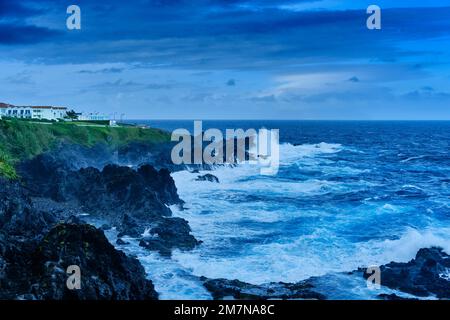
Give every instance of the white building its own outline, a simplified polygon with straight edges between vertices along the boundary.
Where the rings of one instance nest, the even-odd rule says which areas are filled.
[[[78,120],[81,121],[108,121],[110,120],[109,116],[97,113],[83,113],[78,115]]]
[[[7,104],[0,103],[0,117],[9,117],[27,119],[34,119],[57,120],[62,119],[66,116],[67,112],[67,108],[63,107],[45,106],[15,106]]]

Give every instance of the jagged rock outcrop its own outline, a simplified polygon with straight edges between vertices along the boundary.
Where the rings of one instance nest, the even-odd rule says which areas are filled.
[[[12,182],[0,178],[0,289],[0,299],[12,299],[16,298],[17,294],[27,292],[31,275],[29,258],[37,244],[56,221],[59,217],[53,214],[37,210],[32,205],[32,201],[27,195],[24,189],[16,182]]]
[[[450,256],[441,249],[433,247],[420,249],[417,253],[415,258],[406,263],[402,263],[392,262],[380,267],[381,275],[381,285],[420,297],[434,296],[440,299],[450,299]],[[369,275],[363,270],[366,279]]]
[[[152,165],[144,165],[136,169],[111,164],[106,166],[101,170],[91,167],[71,170],[61,161],[50,155],[44,154],[23,164],[21,168],[25,183],[33,195],[41,197],[48,197],[60,203],[69,203],[96,218],[101,219],[118,230],[119,237],[129,236],[141,239],[141,245],[151,250],[155,250],[167,256],[172,249],[190,250],[199,243],[190,233],[188,222],[180,218],[172,218],[169,206],[176,205],[182,207],[183,201],[179,198],[175,184],[167,169],[156,170]],[[145,233],[152,235],[151,239],[144,237]]]
[[[214,299],[218,300],[226,298],[241,299],[245,300],[252,299],[258,299],[262,300],[273,299],[326,299],[323,295],[314,291],[314,287],[308,280],[293,284],[294,283],[272,283],[257,285],[249,284],[238,280],[216,279],[209,279],[202,277],[200,279],[205,287],[212,295]]]
[[[39,299],[49,299],[64,300],[68,299],[87,300],[133,300],[158,299],[151,281],[146,279],[144,269],[140,264],[137,259],[128,257],[122,252],[115,249],[108,241],[101,231],[92,226],[84,224],[59,224],[50,231],[43,239],[39,245],[33,257],[34,276],[39,280],[32,284],[32,294]],[[66,285],[67,277],[66,269],[73,264],[79,267],[81,272],[81,289],[69,290]]]
[[[19,183],[7,181],[0,178],[0,231],[10,236],[14,236],[26,238],[27,240],[36,238],[46,232],[53,223],[59,218],[57,213],[52,213],[45,211],[37,210],[32,204],[32,200]]]
[[[20,172],[27,186],[34,196],[45,197],[61,202],[77,201],[80,205],[98,213],[102,213],[112,208],[117,212],[136,211],[166,215],[171,214],[166,205],[179,204],[183,203],[178,196],[174,182],[166,168],[158,171],[149,165],[142,166],[136,170],[128,167],[109,164],[101,170],[94,167],[82,168],[78,170],[73,170],[63,161],[56,159],[48,154],[44,154],[22,164]]]
[[[157,251],[162,255],[169,256],[174,248],[185,250],[192,250],[194,247],[202,242],[197,240],[190,234],[191,230],[186,220],[179,218],[173,218],[169,219],[161,219],[149,232],[150,236],[142,238],[139,245],[148,249]]]
[[[66,210],[64,206],[47,199],[31,199],[28,193],[19,183],[0,179],[0,299],[148,299],[157,297],[151,282],[145,279],[144,270],[137,260],[129,258],[108,243],[103,232],[85,224],[74,213],[75,209]],[[67,276],[65,263],[79,264],[87,277],[85,282],[86,290],[77,292],[66,292],[65,287]]]

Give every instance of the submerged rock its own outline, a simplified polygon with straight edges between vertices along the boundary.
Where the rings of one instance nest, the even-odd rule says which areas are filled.
[[[285,283],[281,282],[258,285],[249,284],[238,280],[216,279],[209,279],[202,277],[200,279],[207,290],[212,294],[213,298],[217,300],[226,298],[243,299],[259,299],[263,300],[272,299],[326,299],[323,295],[314,291],[314,286],[306,280],[298,283]]]
[[[158,251],[161,255],[170,256],[172,249],[191,250],[197,245],[201,243],[201,242],[197,240],[190,234],[191,230],[187,221],[181,218],[166,218],[161,221],[149,231],[150,237],[143,238],[140,242],[140,246],[144,247],[148,249]]]
[[[196,179],[196,181],[207,181],[212,182],[219,183],[219,179],[215,176],[211,174],[208,173],[208,174],[198,176]]]
[[[422,297],[434,296],[440,299],[450,299],[450,256],[441,249],[435,248],[423,248],[418,251],[415,258],[406,263],[402,263],[392,262],[380,267],[381,275],[381,285],[415,295],[415,296]],[[368,278],[369,274],[364,273],[364,277]]]

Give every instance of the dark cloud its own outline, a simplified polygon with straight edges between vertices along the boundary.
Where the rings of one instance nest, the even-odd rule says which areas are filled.
[[[0,20],[6,19],[10,20],[19,18],[21,19],[32,16],[37,15],[42,13],[42,11],[38,9],[30,7],[23,3],[17,0],[0,0]]]
[[[25,44],[33,44],[44,41],[53,37],[57,35],[58,32],[47,28],[27,25],[21,26],[10,24],[0,23],[0,44],[8,45]],[[37,52],[36,56],[39,57],[42,55]]]
[[[111,67],[113,68],[106,68],[98,70],[82,70],[77,73],[84,74],[109,74],[120,73],[125,69],[123,68],[117,68]]]
[[[152,83],[150,84],[145,85],[145,89],[155,90],[170,89],[173,87],[173,86],[169,84]]]
[[[20,5],[12,5],[11,0],[4,10],[6,15],[16,16],[34,8],[44,8],[51,13],[41,17],[49,20],[53,26],[63,26],[57,31],[38,26],[25,26],[21,22],[10,26],[0,32],[0,44],[28,44],[43,43],[30,49],[18,48],[7,53],[15,58],[27,60],[38,59],[45,63],[135,62],[196,69],[252,69],[285,68],[305,62],[342,61],[353,59],[371,59],[388,63],[393,63],[405,57],[427,54],[421,49],[402,49],[402,42],[447,36],[450,28],[450,8],[411,8],[383,10],[383,28],[380,33],[367,30],[365,23],[366,15],[365,10],[329,10],[293,11],[280,9],[280,5],[299,3],[303,1],[226,0],[172,0],[168,1],[156,0],[138,1],[130,6],[119,0],[77,1],[82,11],[82,30],[74,32],[63,29],[66,17],[64,3],[54,0],[26,0]]]
[[[425,100],[431,100],[429,99],[442,101],[443,100],[449,100],[450,98],[450,94],[449,92],[437,91],[432,88],[432,87],[427,86],[416,90],[411,91],[403,95],[402,97],[412,101]]]
[[[228,86],[235,86],[236,85],[236,81],[233,79],[229,79],[226,84]]]
[[[360,80],[358,77],[354,76],[350,78],[349,77],[348,81],[351,82],[357,83],[361,81]]]

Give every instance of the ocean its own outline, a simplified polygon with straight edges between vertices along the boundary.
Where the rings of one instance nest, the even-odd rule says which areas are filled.
[[[212,297],[202,286],[197,277],[237,279],[254,284],[273,282],[295,282],[315,276],[322,276],[323,292],[331,299],[366,299],[380,293],[367,289],[364,280],[345,274],[358,268],[384,264],[392,261],[407,262],[423,247],[440,246],[450,254],[450,122],[390,121],[203,121],[203,128],[234,129],[263,128],[280,130],[280,169],[276,176],[261,176],[258,166],[245,164],[234,167],[220,167],[210,172],[219,178],[220,184],[194,180],[199,175],[185,171],[172,173],[180,196],[186,203],[186,210],[172,209],[174,215],[188,220],[194,236],[204,242],[191,252],[176,251],[171,258],[165,258],[141,248],[135,243],[124,249],[139,257],[162,299],[207,299]],[[139,123],[171,131],[177,128],[185,128],[193,132],[193,121],[136,121]]]

